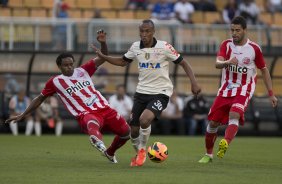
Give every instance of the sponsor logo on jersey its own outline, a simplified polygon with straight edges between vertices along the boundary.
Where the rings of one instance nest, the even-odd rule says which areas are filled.
[[[248,72],[248,68],[247,67],[243,67],[236,65],[230,65],[226,67],[226,69],[232,72],[246,74]]]
[[[161,68],[160,65],[160,63],[145,63],[139,62],[139,68],[147,69],[150,68],[156,69],[157,68]]]
[[[77,82],[73,85],[69,86],[66,90],[69,95],[73,95],[71,94],[74,93],[83,89],[84,88],[85,88],[91,85],[89,81],[85,81],[81,82],[79,81]]]

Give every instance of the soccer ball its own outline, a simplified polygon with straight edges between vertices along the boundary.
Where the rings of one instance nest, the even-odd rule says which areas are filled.
[[[160,142],[155,142],[152,144],[153,145],[148,147],[148,151],[147,153],[150,160],[157,163],[160,163],[166,160],[168,156],[168,150],[166,145]]]

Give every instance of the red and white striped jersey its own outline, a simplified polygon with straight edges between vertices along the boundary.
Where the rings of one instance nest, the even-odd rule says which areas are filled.
[[[233,39],[229,39],[222,42],[220,49],[217,56],[221,56],[226,60],[236,57],[238,61],[238,65],[230,65],[222,69],[221,86],[218,91],[218,96],[226,97],[230,97],[238,95],[246,96],[247,95],[251,97],[255,91],[255,87],[257,80],[257,76],[256,78],[257,73],[256,68],[262,69],[266,67],[266,65],[262,53],[261,49],[257,44],[253,42],[248,39],[246,44],[242,46],[235,45],[232,40]]]
[[[45,96],[50,96],[57,93],[64,105],[73,116],[78,117],[81,115],[86,114],[90,112],[97,111],[106,107],[109,107],[107,100],[102,96],[100,92],[96,90],[92,81],[91,77],[95,72],[97,70],[94,59],[89,61],[85,64],[80,67],[74,69],[74,72],[72,76],[66,76],[62,75],[55,76],[49,79],[45,85],[45,87],[42,91],[41,94]]]

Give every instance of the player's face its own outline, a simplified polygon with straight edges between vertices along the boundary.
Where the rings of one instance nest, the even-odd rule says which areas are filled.
[[[234,43],[240,45],[244,43],[245,36],[246,30],[247,29],[243,29],[241,25],[237,24],[231,24],[231,33],[233,40]]]
[[[151,47],[153,43],[153,36],[155,32],[154,28],[151,24],[147,23],[143,23],[139,28],[141,41],[142,41],[145,47]]]
[[[72,76],[72,75],[74,71],[74,62],[72,58],[70,57],[65,57],[67,58],[63,58],[62,61],[61,66],[60,64],[59,68],[61,71],[63,75],[68,76]]]

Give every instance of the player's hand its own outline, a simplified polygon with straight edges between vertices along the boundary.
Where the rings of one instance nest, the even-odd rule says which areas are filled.
[[[6,120],[5,123],[17,123],[17,122],[22,120],[25,118],[21,115],[17,115],[19,116],[14,116]]]
[[[237,65],[238,63],[238,61],[236,57],[233,57],[233,58],[225,62],[229,65],[233,64],[231,65]]]
[[[269,97],[273,108],[277,106],[278,102],[278,99],[273,95]]]
[[[106,41],[106,31],[105,33],[103,29],[101,29],[97,31],[97,41],[100,43],[105,43]]]
[[[191,86],[191,90],[193,94],[197,97],[197,95],[201,93],[201,89],[199,85],[198,87],[198,84],[192,84]]]
[[[89,47],[94,50],[99,58],[103,58],[104,55],[103,54],[100,49],[95,46],[94,44],[90,44]]]

